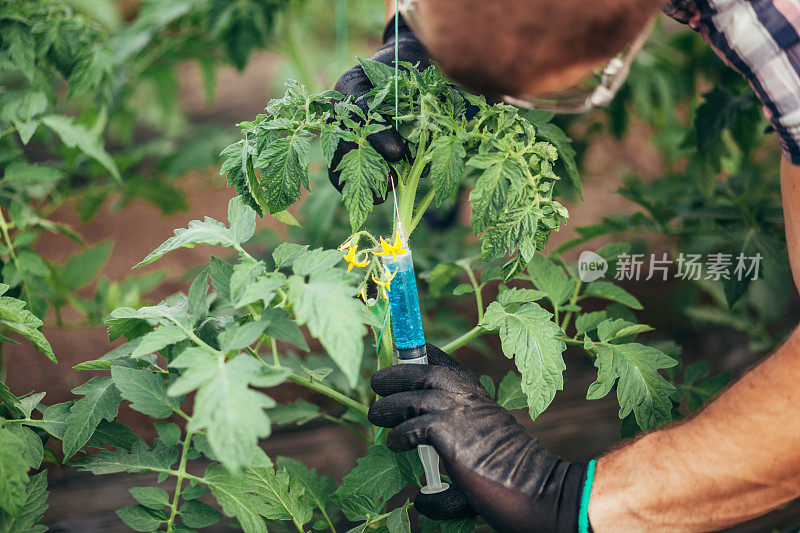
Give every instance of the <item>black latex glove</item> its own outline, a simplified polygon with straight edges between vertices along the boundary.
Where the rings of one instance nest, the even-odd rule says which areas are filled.
[[[430,60],[427,52],[400,16],[397,38],[399,60],[418,65],[418,69],[422,71],[430,66]],[[336,83],[335,89],[345,96],[353,96],[356,104],[367,114],[368,108],[367,101],[361,98],[374,88],[360,65],[356,65],[344,73]],[[407,149],[401,136],[391,125],[388,129],[371,135],[366,138],[379,154],[389,163],[397,163],[406,156]],[[394,17],[388,22],[383,35],[383,46],[372,55],[368,59],[394,67],[395,26]],[[351,150],[357,147],[356,143],[340,141],[334,153],[329,170],[329,178],[334,187],[341,192],[344,184],[340,183],[340,172],[335,171],[344,155]],[[387,199],[375,196],[374,201],[376,205]]]
[[[462,518],[472,513],[480,514],[498,532],[578,532],[578,514],[587,465],[564,461],[545,450],[536,439],[530,437],[512,415],[493,400],[471,372],[436,347],[427,344],[429,365],[397,365],[377,371],[372,378],[372,389],[382,397],[370,408],[369,419],[375,425],[392,428],[387,437],[388,447],[396,452],[403,452],[427,443],[435,447],[448,474],[453,482],[447,491],[433,495],[418,494],[414,504],[419,512],[432,519]]]

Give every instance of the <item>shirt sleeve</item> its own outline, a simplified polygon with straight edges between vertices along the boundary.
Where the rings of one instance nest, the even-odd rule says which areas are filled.
[[[705,40],[725,62],[746,78],[764,105],[764,112],[778,134],[784,157],[794,164],[800,164],[800,5],[792,0],[673,0],[665,9],[665,13],[697,30]]]

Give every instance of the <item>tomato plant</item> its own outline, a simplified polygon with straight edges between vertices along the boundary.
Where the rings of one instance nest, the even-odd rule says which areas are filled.
[[[0,7],[0,22],[16,29],[0,34],[1,50],[14,66],[19,90],[0,93],[8,104],[0,115],[7,152],[2,189],[8,219],[0,225],[4,244],[0,315],[5,333],[24,336],[48,355],[53,355],[40,330],[45,310],[70,305],[84,309],[88,321],[104,319],[114,349],[75,368],[100,373],[73,390],[77,400],[46,406],[42,392],[16,396],[0,382],[0,524],[7,530],[34,530],[45,505],[46,481],[41,461],[58,461],[49,443],[60,442],[65,464],[100,475],[156,473],[157,483],[130,489],[131,501],[116,514],[135,531],[200,529],[228,518],[249,532],[283,529],[410,531],[412,520],[427,531],[472,531],[475,520],[436,523],[412,516],[401,492],[408,485],[420,485],[422,469],[415,453],[393,454],[383,444],[385,436],[364,417],[373,398],[368,377],[393,361],[385,292],[392,287],[378,257],[397,246],[394,218],[402,222],[425,278],[421,299],[433,336],[448,353],[496,336],[503,355],[517,367],[498,381],[483,375],[480,382],[501,405],[538,417],[564,387],[567,347],[586,355],[598,371],[585,396],[593,400],[615,393],[625,434],[654,428],[699,407],[726,383],[727,375],[711,377],[702,362],[679,370],[679,348],[673,343],[652,341],[641,300],[619,285],[605,280],[583,281],[565,253],[594,237],[631,231],[669,235],[680,246],[712,249],[708,236],[728,235],[727,246],[772,248],[776,272],[786,260],[781,246],[769,247],[776,234],[774,184],[755,179],[762,167],[755,151],[765,137],[750,94],[742,85],[698,99],[696,88],[672,81],[697,79],[695,41],[670,43],[671,55],[652,45],[636,65],[629,85],[609,111],[609,119],[572,142],[563,129],[570,121],[493,103],[453,87],[435,67],[422,72],[406,63],[395,81],[395,70],[362,60],[373,85],[366,112],[334,91],[315,92],[295,81],[254,120],[240,124],[242,137],[222,150],[222,173],[238,195],[228,205],[227,222],[206,217],[178,230],[139,264],[147,264],[180,247],[221,246],[226,254],[203,265],[186,292],[146,306],[139,297],[151,281],[137,281],[128,298],[108,298],[109,290],[86,303],[74,293],[89,283],[108,256],[107,244],[87,249],[62,266],[39,258],[32,249],[36,231],[60,229],[30,207],[31,202],[82,189],[66,180],[89,176],[103,199],[115,188],[113,174],[136,175],[140,159],[104,147],[101,133],[132,131],[129,103],[137,101],[135,87],[113,82],[118,70],[101,61],[111,44],[136,42],[158,20],[156,41],[175,51],[151,63],[122,63],[158,84],[177,61],[196,56],[243,65],[251,49],[263,43],[272,11],[217,14],[226,2],[152,4],[108,44],[101,29],[38,2]],[[580,150],[600,128],[624,135],[629,109],[657,129],[667,170],[661,180],[628,179],[622,192],[644,209],[633,216],[612,216],[578,231],[578,238],[545,255],[547,240],[569,217],[559,197],[580,192]],[[260,445],[276,427],[320,418],[355,431],[365,442],[365,454],[339,483],[290,457],[267,457]],[[773,342],[765,309],[756,298],[764,279],[749,287],[701,283],[696,294],[712,294],[688,312],[744,329],[761,348]],[[37,76],[26,79],[23,29],[62,28],[79,41],[66,64],[35,30]],[[389,166],[365,138],[393,124],[409,145],[410,159]],[[257,216],[269,214],[290,225],[291,238],[264,255],[253,245]],[[341,139],[356,145],[340,162],[344,211],[328,183],[312,188]],[[424,222],[452,208],[469,189],[471,241],[459,225],[433,230]],[[124,405],[151,419],[158,438],[148,443],[117,418]],[[327,401],[278,403],[269,389],[289,383],[312,391]],[[96,100],[78,120],[63,113],[57,90],[67,81],[73,97]],[[475,322],[448,321],[448,306],[431,304],[472,297]],[[638,243],[617,242],[598,247],[597,253],[611,265]],[[25,145],[60,141],[58,153],[31,162]],[[373,206],[373,198],[392,195],[388,175],[394,176],[398,205]],[[297,220],[287,209],[302,197],[309,190]],[[220,31],[196,48],[197,35],[211,28]],[[679,90],[660,91],[659,75]],[[741,326],[755,313],[762,328]],[[689,105],[691,119],[681,116],[682,105]],[[378,285],[377,295],[367,289],[370,279]],[[715,179],[730,170],[728,181]]]

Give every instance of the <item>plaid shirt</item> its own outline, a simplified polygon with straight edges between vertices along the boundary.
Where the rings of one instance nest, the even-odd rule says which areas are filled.
[[[704,39],[726,63],[744,76],[762,101],[765,113],[778,134],[784,156],[794,164],[800,164],[800,0],[672,0],[664,10],[666,14],[698,31]]]

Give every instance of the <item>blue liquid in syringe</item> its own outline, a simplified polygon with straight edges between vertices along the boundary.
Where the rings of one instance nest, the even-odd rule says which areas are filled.
[[[391,311],[391,317],[396,349],[402,350],[419,347],[425,345],[417,288],[411,253],[407,252],[394,258],[386,257],[383,262],[391,272],[395,274],[390,284],[390,289],[388,293]]]

